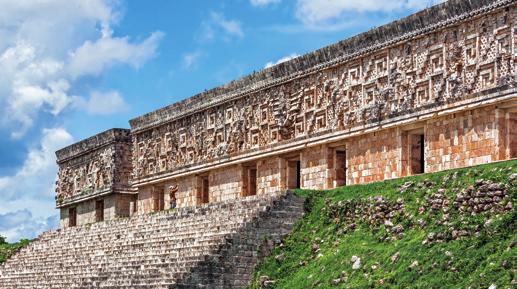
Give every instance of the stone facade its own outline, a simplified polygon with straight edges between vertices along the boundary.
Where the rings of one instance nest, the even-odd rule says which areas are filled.
[[[68,211],[73,204],[79,206],[73,213],[89,210],[79,208],[84,203],[72,201],[77,194],[92,198],[105,192],[120,193],[124,191],[133,197],[124,199],[124,211],[131,215],[177,207],[194,206],[209,202],[219,202],[256,194],[268,194],[291,188],[328,189],[342,185],[363,183],[508,159],[516,157],[517,69],[517,6],[513,0],[451,0],[405,18],[240,79],[129,121],[132,129],[124,132],[124,141],[117,140],[108,145],[86,141],[89,145],[75,145],[57,154],[61,170],[58,185],[58,207]],[[75,148],[85,150],[74,155]],[[125,190],[116,189],[120,183]]]
[[[56,190],[56,199],[57,207],[61,209],[61,227],[85,224],[101,220],[108,220],[117,217],[126,217],[130,215],[130,203],[136,197],[130,185],[131,171],[131,140],[130,131],[125,129],[112,129],[72,145],[56,152],[59,169],[59,177]]]

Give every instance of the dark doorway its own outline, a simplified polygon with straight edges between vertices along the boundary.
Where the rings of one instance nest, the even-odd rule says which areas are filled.
[[[300,188],[301,186],[301,162],[298,160],[289,160],[291,161],[287,161],[287,188],[289,189],[293,189]]]
[[[162,188],[155,187],[151,190],[153,190],[153,211],[155,212],[159,211],[164,210],[164,189]]]
[[[104,221],[104,200],[97,200],[95,204],[96,214],[96,222],[100,222]]]
[[[201,203],[204,204],[209,203],[209,180],[208,176],[204,176],[203,178],[202,176],[202,180],[201,197]]]
[[[247,196],[252,196],[257,194],[257,169],[255,168],[252,168],[248,169],[248,179]]]
[[[347,172],[346,161],[346,151],[344,150],[337,150],[335,153],[335,160],[336,180],[336,185],[337,187],[346,185],[346,176]]]
[[[517,113],[509,113],[509,123],[508,127],[509,131],[509,142],[510,158],[517,158]]]
[[[298,161],[296,163],[296,188],[301,188],[301,163],[302,162]]]
[[[134,209],[133,214],[138,214],[138,208],[139,204],[138,206],[139,200],[138,195],[135,195],[134,200]]]
[[[423,134],[415,134],[410,136],[410,154],[411,170],[411,174],[421,174],[425,172],[425,138]]]
[[[69,208],[69,217],[68,215],[69,221],[69,227],[73,227],[77,225],[77,212],[75,207],[73,208]]]

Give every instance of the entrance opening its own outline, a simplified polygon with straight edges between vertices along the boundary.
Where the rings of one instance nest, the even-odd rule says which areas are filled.
[[[335,160],[336,180],[336,187],[343,186],[347,185],[346,184],[346,175],[347,171],[346,164],[346,151],[344,150],[336,150],[335,155]]]
[[[203,176],[202,179],[201,196],[200,200],[202,204],[210,203],[209,202],[209,180],[208,176]]]
[[[517,158],[517,113],[510,113],[509,116],[509,126],[508,124],[509,132],[509,140],[510,158]]]
[[[75,207],[73,208],[69,208],[69,214],[68,219],[69,217],[69,227],[72,227],[76,226],[77,222],[77,212]]]
[[[153,187],[153,211],[155,212],[159,211],[164,210],[164,190],[163,188]]]
[[[425,172],[425,158],[424,154],[425,148],[425,138],[423,134],[411,134],[410,137],[410,160],[411,174],[421,174]]]
[[[247,171],[247,196],[252,196],[257,194],[257,171],[256,167],[252,167],[254,168],[249,168]]]
[[[96,214],[96,222],[100,222],[104,221],[104,200],[97,200],[95,204]]]
[[[136,214],[138,213],[138,206],[139,200],[138,195],[135,195],[134,202],[133,201],[134,205],[134,208],[133,213]]]
[[[296,188],[301,188],[301,163],[302,162],[298,161],[296,163]]]
[[[301,162],[298,160],[287,161],[287,187],[288,189],[292,189],[301,188]]]

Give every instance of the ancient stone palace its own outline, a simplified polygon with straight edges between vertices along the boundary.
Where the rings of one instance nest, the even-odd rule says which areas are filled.
[[[61,227],[67,227],[164,210],[232,200],[249,196],[270,194],[294,188],[327,189],[510,159],[517,157],[517,3],[513,0],[451,0],[410,16],[234,81],[129,121],[131,129],[111,129],[58,151],[59,176],[56,200],[61,213]]]

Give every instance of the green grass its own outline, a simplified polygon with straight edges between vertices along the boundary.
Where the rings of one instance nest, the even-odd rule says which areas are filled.
[[[4,238],[0,235],[0,264],[6,261],[9,257],[20,249],[28,245],[31,241],[26,239],[23,239],[16,243],[11,243],[13,244],[6,243]]]
[[[515,208],[498,213],[488,212],[475,215],[461,212],[452,205],[457,192],[475,184],[476,180],[482,179],[504,184],[509,196],[504,202],[511,201],[515,207],[517,194],[516,183],[510,184],[509,176],[517,171],[517,160],[368,184],[343,187],[328,191],[297,190],[297,194],[306,198],[306,214],[280,246],[256,268],[251,288],[261,288],[260,278],[275,281],[267,288],[487,288],[494,283],[499,288],[511,288],[512,280],[516,280],[517,241]],[[383,224],[369,224],[363,219],[348,220],[344,218],[346,211],[355,210],[357,205],[372,202],[367,198],[381,196],[391,203],[402,200],[404,204],[404,213],[394,214],[393,225],[401,224],[404,228],[403,235],[389,233]],[[444,194],[449,201],[449,223],[442,223],[443,212],[431,213],[428,209],[422,212],[418,209],[427,203],[426,199],[441,188],[446,189]],[[459,239],[447,238],[440,242],[424,243],[429,233],[440,233],[450,237],[449,227],[472,232],[474,234]],[[354,255],[361,258],[361,267],[353,271],[351,259]],[[402,192],[400,187],[407,182],[414,182],[412,188]],[[394,263],[390,258],[398,252],[400,257]],[[347,229],[352,222],[356,225],[354,229]],[[416,260],[419,264],[410,268]]]

